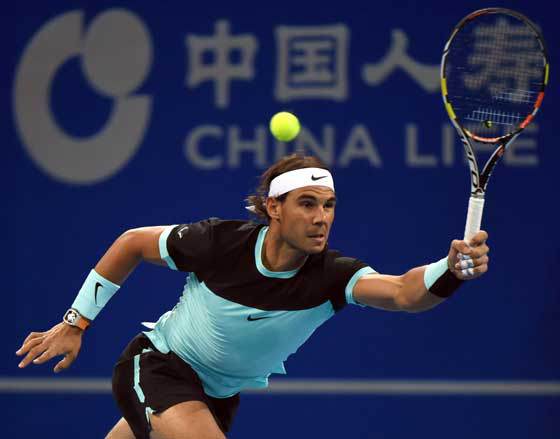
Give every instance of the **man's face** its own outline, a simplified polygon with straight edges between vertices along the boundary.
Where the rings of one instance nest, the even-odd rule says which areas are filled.
[[[288,244],[308,254],[320,253],[325,247],[334,218],[336,199],[333,190],[320,186],[309,186],[289,192],[283,203],[278,203],[277,210],[281,236]]]

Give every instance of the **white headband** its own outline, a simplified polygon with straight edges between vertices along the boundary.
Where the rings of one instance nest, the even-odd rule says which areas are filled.
[[[276,177],[271,181],[268,196],[271,197],[277,197],[293,190],[304,187],[311,186],[321,186],[329,188],[334,191],[334,182],[331,174],[328,170],[320,168],[304,168],[286,172]]]

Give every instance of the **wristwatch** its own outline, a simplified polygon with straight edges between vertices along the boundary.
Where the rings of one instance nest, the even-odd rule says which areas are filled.
[[[73,308],[69,308],[65,313],[63,319],[64,323],[68,324],[68,325],[77,327],[83,330],[87,329],[91,323],[87,319],[80,314],[79,311]]]

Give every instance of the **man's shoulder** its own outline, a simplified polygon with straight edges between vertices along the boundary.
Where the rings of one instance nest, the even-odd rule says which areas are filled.
[[[178,225],[171,231],[167,240],[167,247],[176,265],[183,271],[191,271],[200,273],[208,267],[225,266],[231,263],[232,258],[244,256],[254,245],[262,225],[246,220],[234,220],[214,217]]]
[[[231,219],[224,219],[213,217],[198,223],[199,224],[204,224],[202,227],[206,229],[205,233],[210,244],[219,252],[215,254],[225,253],[233,248],[243,248],[250,243],[256,241],[259,231],[264,225],[249,220]]]
[[[352,261],[356,259],[348,257],[343,255],[339,250],[327,248],[322,252],[312,256],[313,263],[318,265],[322,265],[327,267],[345,260]]]
[[[265,225],[258,223],[249,220],[233,219],[223,219],[216,217],[211,217],[204,221],[215,231],[219,233],[249,234],[263,227]]]
[[[322,272],[328,279],[340,273],[352,273],[367,265],[357,258],[344,255],[338,250],[331,249],[327,249],[322,252],[311,257],[310,259],[309,269],[313,271]]]
[[[219,245],[224,242],[243,241],[252,235],[257,233],[263,225],[247,220],[223,219],[215,217],[205,219],[176,225],[170,235],[170,239],[175,242],[185,244],[192,244],[193,240],[201,243],[205,242],[212,245]]]

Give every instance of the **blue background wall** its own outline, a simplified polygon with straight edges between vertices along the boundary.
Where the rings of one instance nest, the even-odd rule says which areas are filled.
[[[469,190],[468,174],[459,142],[444,112],[436,76],[442,49],[454,25],[471,10],[492,5],[478,1],[365,3],[283,2],[279,4],[136,2],[76,2],[52,1],[4,5],[1,27],[8,54],[1,76],[3,157],[0,166],[3,292],[5,341],[0,364],[3,389],[0,399],[8,437],[58,437],[61,432],[81,438],[101,438],[120,416],[109,394],[41,394],[6,391],[7,383],[26,378],[108,378],[119,352],[140,329],[139,322],[154,319],[174,305],[182,288],[184,275],[144,264],[135,272],[88,332],[79,359],[65,375],[53,377],[51,365],[18,370],[14,352],[30,330],[45,330],[60,320],[90,269],[119,234],[132,227],[193,221],[211,216],[244,218],[243,199],[255,188],[258,175],[279,156],[296,149],[322,154],[333,168],[339,205],[330,245],[366,261],[380,272],[397,274],[445,256],[451,239],[462,237]],[[560,261],[557,187],[554,169],[560,158],[554,120],[559,96],[556,80],[558,30],[550,6],[538,1],[499,3],[527,14],[541,26],[550,47],[552,81],[536,123],[519,139],[495,173],[488,192],[483,227],[490,233],[491,269],[483,278],[466,286],[451,300],[430,312],[412,315],[349,307],[329,322],[287,363],[289,378],[431,382],[436,379],[466,384],[477,381],[557,383],[560,379],[557,335],[560,328],[560,290],[555,278]],[[559,438],[559,391],[547,395],[364,395],[246,394],[231,437],[472,438]],[[196,84],[193,36],[214,37],[217,27],[229,25],[230,36],[245,38],[246,47],[254,44],[254,59],[248,60],[240,49],[228,53],[229,63],[248,66],[246,79],[232,79],[221,92],[213,79]],[[287,145],[277,144],[266,130],[270,115],[285,109],[297,113],[305,129],[297,141]],[[397,65],[371,85],[361,75],[369,63],[378,72],[398,30],[408,41],[408,71]],[[327,79],[312,74],[303,82],[297,80],[307,71],[295,64],[297,48],[310,42],[325,44]],[[219,56],[205,53],[202,62],[213,64]],[[121,115],[116,105],[131,105]],[[335,34],[323,27],[337,25]],[[284,42],[290,49],[282,59]]]

